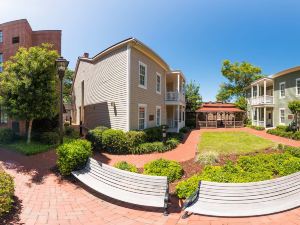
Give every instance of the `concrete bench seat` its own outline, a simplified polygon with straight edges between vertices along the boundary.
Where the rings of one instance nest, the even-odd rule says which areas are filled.
[[[205,215],[214,216],[235,217],[256,216],[276,213],[298,207],[300,206],[300,172],[287,176],[266,181],[246,183],[222,183],[203,181],[200,182],[197,190],[191,197],[187,199],[184,205],[185,215],[182,217],[186,218],[188,212]]]
[[[86,185],[96,191],[109,197],[125,202],[138,205],[164,208],[164,214],[167,215],[168,193],[168,182],[167,177],[157,176],[152,176],[134,173],[118,169],[95,160],[91,158],[89,158],[85,167],[78,171],[73,171],[72,174],[78,179]]]

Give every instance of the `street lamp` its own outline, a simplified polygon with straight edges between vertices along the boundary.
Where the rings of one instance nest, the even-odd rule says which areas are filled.
[[[56,59],[55,64],[60,81],[60,105],[59,122],[60,142],[61,145],[63,142],[63,80],[65,73],[66,70],[68,66],[69,62],[70,61],[68,61],[62,57],[58,57],[60,58]]]

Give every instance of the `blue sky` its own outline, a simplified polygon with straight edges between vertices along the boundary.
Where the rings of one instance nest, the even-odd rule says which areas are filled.
[[[111,0],[107,1],[93,0],[42,0],[0,0],[0,23],[23,18],[27,18],[34,30],[45,29],[63,29],[62,50],[62,55],[70,61],[70,67],[74,68],[78,56],[85,52],[89,52],[92,57],[105,48],[128,37],[136,37],[154,50],[174,69],[181,69],[189,80],[195,80],[200,83],[202,96],[205,101],[214,100],[220,83],[224,81],[220,72],[222,61],[226,59],[233,61],[247,61],[261,67],[264,74],[269,75],[290,67],[300,65],[300,1],[294,0],[277,1],[273,0],[253,0],[249,1],[237,0],[174,0],[170,1],[156,0]]]

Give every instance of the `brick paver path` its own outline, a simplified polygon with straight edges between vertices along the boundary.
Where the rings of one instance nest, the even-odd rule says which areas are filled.
[[[55,153],[52,151],[34,156],[26,157],[10,151],[0,150],[0,162],[6,171],[14,176],[16,185],[16,202],[19,209],[10,222],[4,224],[24,224],[28,225],[33,224],[37,225],[52,224],[59,225],[68,224],[75,225],[79,224],[88,225],[139,225],[150,224],[165,225],[169,224],[208,225],[224,224],[233,225],[291,225],[300,225],[300,208],[277,214],[259,217],[237,218],[228,218],[212,217],[197,215],[192,215],[188,218],[184,220],[179,217],[183,214],[174,202],[170,207],[170,214],[167,218],[162,215],[162,211],[158,211],[150,208],[133,206],[110,199],[98,194],[83,186],[80,182],[71,180],[63,180],[52,171],[55,164]],[[199,130],[189,136],[194,139],[199,134]],[[185,155],[184,157],[192,157],[194,153]],[[190,147],[195,150],[194,141]],[[187,139],[186,143],[190,143]]]

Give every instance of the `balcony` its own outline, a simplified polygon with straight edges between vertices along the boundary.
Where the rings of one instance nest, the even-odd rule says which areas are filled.
[[[182,93],[176,92],[177,91],[173,92],[166,92],[165,102],[166,101],[170,101],[181,102],[185,102],[185,95]]]
[[[248,100],[251,106],[252,105],[270,105],[274,104],[274,97],[269,95],[265,95],[267,96],[260,96],[248,99]]]

